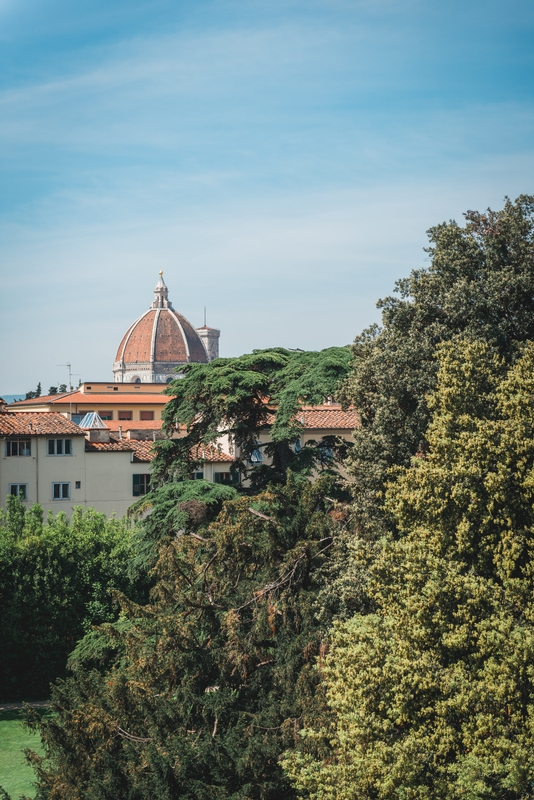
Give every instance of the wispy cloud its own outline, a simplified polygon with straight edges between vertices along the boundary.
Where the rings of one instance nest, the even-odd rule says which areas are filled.
[[[175,305],[197,323],[206,304],[213,324],[222,327],[222,348],[227,355],[270,344],[317,347],[346,342],[377,317],[374,300],[390,292],[395,279],[424,262],[425,228],[471,207],[501,204],[503,195],[531,190],[534,161],[534,103],[527,83],[533,64],[517,18],[525,3],[514,0],[506,7],[494,1],[462,9],[463,27],[453,22],[460,0],[445,8],[424,0],[405,3],[334,0],[190,3],[94,1],[90,14],[63,0],[52,0],[41,33],[38,2],[20,0],[32,22],[24,29],[20,18],[14,36],[22,52],[24,69],[4,70],[0,93],[0,234],[4,292],[0,293],[2,336],[17,330],[17,346],[3,357],[4,392],[25,390],[38,379],[55,381],[55,364],[76,359],[86,378],[107,376],[116,343],[133,317],[149,303],[156,270],[164,267]],[[36,330],[20,325],[20,296]],[[16,19],[14,6],[4,17]]]

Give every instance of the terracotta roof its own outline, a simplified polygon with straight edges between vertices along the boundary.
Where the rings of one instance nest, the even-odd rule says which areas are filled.
[[[150,462],[154,456],[153,447],[154,442],[150,441],[130,440],[129,443],[132,447],[134,454],[134,462]]]
[[[225,453],[219,451],[213,446],[204,448],[200,446],[192,451],[192,455],[196,458],[213,463],[219,463],[234,462],[233,457]],[[129,447],[134,453],[134,462],[150,462],[154,456],[153,445],[153,441],[128,440]]]
[[[216,447],[212,445],[207,447],[199,445],[191,450],[192,455],[195,459],[199,459],[204,461],[216,463],[229,462],[234,462],[234,457],[221,451]]]
[[[117,438],[119,437],[110,436],[110,442],[100,442],[96,441],[92,442],[86,441],[85,446],[85,452],[130,452],[134,451],[133,443],[128,440]]]
[[[8,407],[16,411],[18,407],[25,406],[40,405],[40,404],[53,402],[57,400],[67,396],[72,393],[67,393],[48,395],[41,396],[37,398],[33,398],[26,400],[17,401],[10,403]]]
[[[160,430],[162,426],[162,420],[103,420],[105,424],[109,429],[109,430],[117,433],[120,427],[124,433],[130,430]]]
[[[318,430],[316,429],[329,430],[353,430],[359,426],[359,414],[353,409],[344,411],[340,404],[326,404],[317,406],[302,406],[300,410],[296,415],[296,419],[307,429]],[[274,413],[268,415],[267,421],[267,425],[273,424],[275,417]]]
[[[19,435],[29,436],[34,435],[84,435],[83,431],[73,422],[65,418],[62,414],[55,412],[0,412],[0,435],[4,436]]]
[[[339,405],[326,405],[322,406],[303,406],[297,417],[304,425],[305,429],[326,429],[353,430],[359,427],[359,415],[353,408],[345,411]]]

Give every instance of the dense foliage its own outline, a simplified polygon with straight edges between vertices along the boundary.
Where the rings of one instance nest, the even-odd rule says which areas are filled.
[[[429,453],[400,472],[387,491],[387,502],[403,538],[387,541],[372,569],[371,593],[376,613],[357,616],[334,629],[332,647],[323,670],[328,686],[328,702],[334,714],[332,725],[309,730],[304,742],[326,749],[326,757],[303,751],[287,754],[286,769],[308,798],[444,799],[493,797],[509,800],[532,797],[534,778],[534,424],[534,344],[528,343],[521,358],[508,371],[497,351],[478,341],[442,347],[437,388],[429,404],[435,416],[427,434]]]
[[[90,800],[174,798],[278,798],[295,796],[279,764],[279,756],[294,742],[299,728],[322,716],[320,695],[314,692],[318,677],[313,665],[331,620],[318,621],[315,604],[324,581],[323,567],[335,550],[334,541],[345,520],[335,509],[339,490],[333,477],[325,476],[313,484],[290,476],[286,485],[271,488],[256,496],[228,500],[215,522],[199,521],[198,505],[191,507],[187,528],[176,532],[169,526],[162,537],[155,585],[148,606],[136,606],[122,597],[122,616],[117,624],[105,625],[81,642],[70,661],[75,674],[54,687],[52,709],[57,715],[42,726],[49,761],[35,759],[40,777],[40,797],[68,800],[82,796]]]
[[[259,351],[236,358],[218,359],[208,364],[188,364],[183,369],[185,376],[172,382],[166,391],[173,397],[164,410],[164,419],[169,429],[182,425],[187,426],[187,435],[182,438],[157,442],[157,458],[153,462],[154,481],[167,481],[170,476],[189,478],[198,464],[198,445],[216,444],[222,435],[228,436],[234,449],[235,469],[248,476],[255,488],[261,488],[273,481],[284,482],[288,468],[295,472],[309,472],[321,459],[325,449],[335,449],[337,442],[317,443],[317,447],[306,447],[295,453],[294,444],[302,432],[302,425],[297,414],[300,403],[319,404],[335,393],[340,381],[348,375],[350,358],[348,346],[318,351],[292,351],[281,348]],[[251,467],[250,459],[258,444],[260,430],[269,424],[272,442],[264,448],[273,463]]]
[[[380,535],[395,527],[395,519],[384,510],[384,485],[388,478],[388,470],[395,465],[408,466],[413,455],[426,449],[425,433],[430,417],[426,396],[435,386],[437,369],[436,346],[458,335],[492,343],[508,362],[515,358],[518,342],[534,339],[534,196],[521,196],[514,202],[507,200],[501,211],[467,212],[464,228],[454,222],[440,224],[429,231],[429,266],[412,272],[409,277],[397,282],[398,297],[389,297],[378,304],[383,310],[382,328],[375,326],[361,334],[353,345],[353,367],[342,393],[344,401],[355,406],[361,414],[361,425],[355,436],[355,443],[349,455],[349,469],[354,479],[355,502],[360,521],[367,534]]]
[[[307,354],[279,348],[187,367],[184,376],[170,385],[166,427],[186,426],[185,437],[158,443],[152,492],[132,510],[139,518],[132,540],[131,579],[144,576],[152,585],[148,604],[117,591],[121,617],[90,630],[70,656],[71,675],[56,685],[52,699],[55,716],[41,725],[48,759],[33,758],[39,775],[39,800],[178,798],[228,800],[290,798],[394,800],[519,799],[533,797],[534,705],[534,576],[531,553],[534,540],[534,296],[534,198],[522,197],[497,212],[468,212],[464,229],[452,221],[430,230],[430,265],[397,284],[400,296],[383,301],[383,327],[367,331],[348,347]],[[299,403],[318,403],[335,393],[343,379],[342,400],[358,408],[362,422],[347,462],[353,479],[351,490],[327,470],[312,485],[308,478],[321,459],[321,442],[297,452]],[[228,436],[238,455],[238,469],[253,480],[246,493],[190,480],[200,446],[214,444],[221,435]],[[249,461],[267,424],[272,433],[268,464],[251,472]]]
[[[42,508],[37,505],[26,510],[18,498],[10,496],[7,502],[7,513],[0,512],[0,684],[2,701],[49,697],[49,683],[64,674],[68,655],[80,637],[94,624],[114,619],[116,615],[112,607],[111,589],[117,588],[132,594],[134,587],[128,577],[129,541],[130,535],[124,523],[91,510],[75,509],[71,521],[64,514],[52,515],[44,523]]]

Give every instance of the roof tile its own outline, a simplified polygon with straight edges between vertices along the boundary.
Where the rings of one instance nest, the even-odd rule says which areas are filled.
[[[74,423],[58,412],[0,412],[0,435],[7,436],[18,435],[30,436],[49,435],[78,435],[83,436],[84,432]]]

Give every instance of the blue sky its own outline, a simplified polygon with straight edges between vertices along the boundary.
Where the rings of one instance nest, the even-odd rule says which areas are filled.
[[[534,5],[523,0],[457,2],[365,0],[172,1],[164,0],[0,0],[0,230],[2,363],[0,393],[25,392],[40,380],[44,388],[65,380],[67,360],[83,380],[109,379],[115,350],[127,326],[150,304],[158,270],[163,268],[173,304],[196,325],[202,324],[203,306],[208,307],[208,324],[221,328],[221,355],[233,355],[270,344],[315,349],[347,342],[379,316],[374,302],[391,292],[395,280],[425,263],[426,229],[471,208],[500,207],[505,194],[534,193]]]

